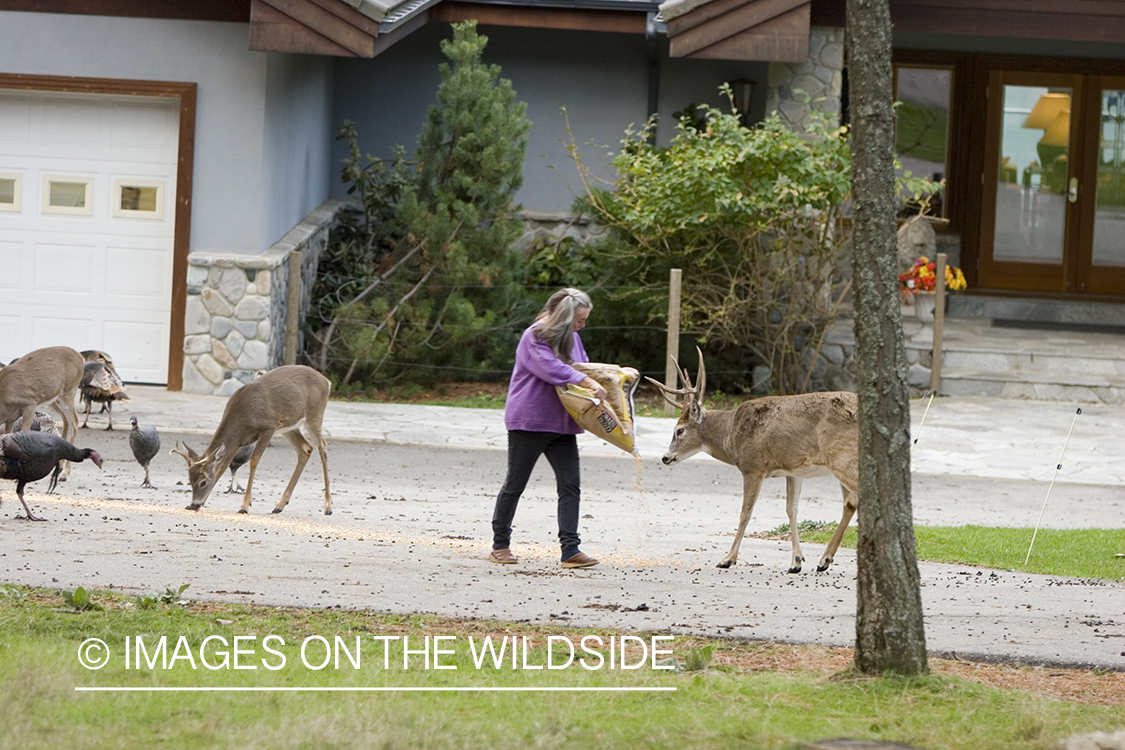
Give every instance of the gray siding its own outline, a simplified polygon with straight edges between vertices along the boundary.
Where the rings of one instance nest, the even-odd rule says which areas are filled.
[[[273,244],[322,203],[328,195],[330,179],[338,179],[338,171],[330,163],[334,134],[331,119],[332,59],[323,57],[270,53],[268,57],[264,121],[263,180],[261,211],[261,250]]]
[[[527,209],[549,211],[568,210],[580,185],[564,145],[570,141],[561,107],[566,107],[571,129],[587,164],[605,176],[601,156],[606,150],[587,146],[591,142],[616,150],[627,125],[640,125],[647,117],[648,55],[644,38],[638,35],[575,32],[483,26],[479,30],[489,38],[484,62],[501,65],[503,76],[511,80],[520,100],[528,103],[528,118],[533,122],[524,170],[525,182],[516,199]],[[407,37],[373,60],[337,59],[333,124],[335,128],[348,118],[357,121],[362,148],[373,156],[388,157],[399,143],[412,155],[440,80],[438,65],[445,61],[438,44],[451,35],[449,24],[432,24]],[[738,78],[758,80],[755,98],[759,118],[765,102],[767,64],[668,59],[665,44],[661,42],[659,140],[666,144],[673,134],[671,113],[691,103],[721,104],[717,89],[722,82]],[[342,198],[346,191],[333,170],[331,195]],[[346,155],[345,146],[338,142],[333,149],[334,164]]]
[[[194,160],[191,250],[195,252],[258,254],[277,240],[326,198],[329,174],[331,61],[315,57],[275,55],[249,51],[246,24],[37,13],[1,12],[0,17],[0,70],[11,73],[192,82],[198,84]]]

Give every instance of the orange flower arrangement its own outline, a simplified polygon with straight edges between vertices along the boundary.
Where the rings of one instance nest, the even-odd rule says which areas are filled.
[[[926,257],[922,255],[911,267],[908,271],[899,276],[899,283],[900,289],[905,295],[918,294],[934,294],[936,283],[936,263],[931,261]],[[961,269],[950,265],[945,265],[945,289],[949,291],[961,291],[967,287],[966,281]]]

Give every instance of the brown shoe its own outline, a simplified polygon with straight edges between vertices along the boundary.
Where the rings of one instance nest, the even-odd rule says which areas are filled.
[[[518,562],[518,558],[513,554],[509,548],[497,550],[492,550],[488,558],[488,561],[499,564],[515,564]]]
[[[579,552],[564,560],[561,563],[562,568],[567,569],[592,567],[598,565],[599,561],[582,552]]]

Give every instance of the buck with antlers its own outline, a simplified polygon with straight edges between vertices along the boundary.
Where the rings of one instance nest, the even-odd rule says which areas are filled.
[[[743,475],[743,505],[732,549],[717,566],[724,569],[733,565],[764,478],[786,476],[787,488],[787,509],[792,547],[790,573],[799,573],[804,560],[799,541],[797,514],[802,478],[833,474],[841,484],[845,504],[842,518],[817,567],[818,572],[828,569],[857,506],[858,478],[858,418],[856,394],[847,392],[812,393],[800,395],[764,397],[747,401],[734,410],[704,410],[703,401],[706,378],[703,357],[700,351],[698,378],[694,387],[685,371],[676,364],[685,387],[674,389],[648,377],[670,403],[682,411],[662,463],[670,466],[702,450],[720,461],[736,466]]]
[[[324,412],[330,392],[330,381],[311,368],[299,364],[275,368],[236,391],[228,400],[223,416],[208,448],[201,456],[182,442],[171,452],[183,456],[187,462],[193,498],[188,510],[199,510],[207,499],[217,480],[227,469],[241,446],[257,443],[249,461],[249,472],[243,501],[238,513],[247,513],[251,504],[251,494],[256,468],[273,435],[282,434],[297,451],[297,463],[291,478],[273,513],[280,513],[284,509],[315,446],[319,453],[324,473],[325,515],[332,515],[325,442],[321,433]]]

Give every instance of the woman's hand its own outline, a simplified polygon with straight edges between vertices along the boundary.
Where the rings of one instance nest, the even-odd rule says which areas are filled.
[[[607,390],[597,381],[588,376],[579,384],[584,388],[592,393],[597,398],[600,400],[606,398],[608,394]]]

